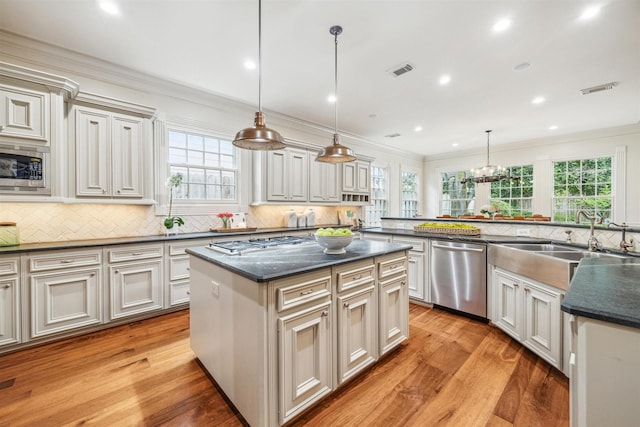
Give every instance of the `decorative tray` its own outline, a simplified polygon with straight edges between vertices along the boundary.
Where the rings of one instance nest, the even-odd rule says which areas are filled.
[[[247,227],[243,228],[229,228],[215,229],[211,228],[210,231],[215,232],[222,233],[237,232],[256,231],[258,227]]]
[[[419,232],[425,232],[439,234],[469,235],[473,236],[480,235],[480,229],[476,227],[469,226],[462,224],[451,224],[454,226],[444,227],[436,225],[431,225],[427,226],[423,225],[414,226],[414,231]]]

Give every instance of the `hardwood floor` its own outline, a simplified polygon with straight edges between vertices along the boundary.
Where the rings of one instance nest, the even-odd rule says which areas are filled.
[[[410,315],[410,341],[367,372],[294,422],[293,426],[569,426],[569,407],[568,380],[560,373],[494,327],[438,310],[411,304]],[[132,324],[0,356],[0,426],[66,426],[85,424],[101,426],[241,426],[242,421],[201,369],[189,347],[189,318],[186,310]]]

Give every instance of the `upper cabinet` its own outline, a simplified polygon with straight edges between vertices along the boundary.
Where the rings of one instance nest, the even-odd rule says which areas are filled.
[[[336,163],[325,163],[315,161],[315,156],[309,156],[309,201],[323,203],[336,203],[340,202],[340,186],[341,180],[340,165]]]
[[[73,139],[72,149],[75,168],[75,197],[80,198],[89,198],[119,200],[134,200],[140,204],[152,198],[150,189],[153,178],[150,172],[153,168],[151,151],[152,143],[151,120],[155,110],[122,102],[115,102],[110,99],[88,94],[81,94],[74,102],[70,116]]]
[[[287,148],[283,150],[271,151],[267,152],[267,200],[271,201],[304,202],[308,201],[308,178],[309,174],[308,163],[308,154],[307,150],[292,148]]]
[[[366,205],[370,203],[370,183],[371,179],[370,175],[371,165],[369,161],[357,160],[358,161],[343,164],[342,173],[342,202],[347,204]]]

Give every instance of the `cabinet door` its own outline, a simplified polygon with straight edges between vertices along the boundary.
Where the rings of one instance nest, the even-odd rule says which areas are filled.
[[[309,201],[314,202],[337,202],[340,200],[339,173],[339,164],[316,162],[312,156],[309,156]]]
[[[48,141],[47,125],[46,125],[48,114],[47,106],[48,102],[48,94],[38,92],[16,87],[0,86],[0,136],[5,137],[13,137],[44,142]]]
[[[284,316],[278,317],[278,369],[279,391],[279,422],[283,424],[324,396],[332,391],[332,356],[330,315],[331,307],[331,302],[326,302],[313,307]]]
[[[342,163],[342,190],[345,192],[353,192],[357,191],[357,171],[356,164],[352,162],[353,163]]]
[[[163,292],[162,259],[131,263],[113,264],[109,266],[111,293],[111,319],[114,319],[163,308]]]
[[[289,165],[287,181],[289,192],[289,200],[306,202],[308,199],[308,185],[309,181],[308,172],[308,154],[307,150],[289,149]]]
[[[266,153],[267,157],[267,199],[271,201],[286,201],[288,196],[287,187],[287,150],[279,150],[277,151],[270,151]]]
[[[522,340],[522,298],[520,288],[522,283],[519,279],[503,273],[499,271],[494,271],[492,289],[496,294],[494,312],[494,324],[519,341]]]
[[[0,346],[11,344],[19,342],[19,289],[17,277],[0,277]]]
[[[560,364],[561,346],[561,335],[560,306],[562,295],[549,289],[543,288],[532,283],[527,282],[523,282],[524,294],[524,332],[523,343],[554,366],[561,368]]]
[[[43,336],[80,327],[102,323],[102,306],[101,267],[95,267],[68,271],[62,270],[32,274],[31,279],[31,334],[32,338]]]
[[[367,162],[356,162],[356,171],[357,177],[356,182],[357,184],[356,191],[361,192],[370,192],[370,164]]]
[[[110,118],[108,114],[96,110],[84,109],[77,109],[75,114],[76,180],[76,196],[111,197],[110,171],[111,167],[111,148],[110,141],[111,137]]]
[[[381,282],[379,283],[380,293],[379,307],[380,337],[380,356],[394,348],[401,342],[408,338],[408,305],[407,276],[403,274]]]
[[[370,286],[354,293],[337,297],[338,323],[337,327],[338,339],[338,384],[342,383],[374,362],[377,358],[376,344],[377,316],[375,293],[375,286]]]
[[[112,121],[112,148],[113,158],[112,162],[113,190],[113,197],[126,197],[139,198],[143,197],[142,178],[144,171],[143,140],[143,130],[142,121],[138,119],[119,117],[115,116]]]
[[[425,291],[424,274],[425,258],[424,253],[409,251],[408,262],[408,291],[409,297],[421,300],[425,300]]]

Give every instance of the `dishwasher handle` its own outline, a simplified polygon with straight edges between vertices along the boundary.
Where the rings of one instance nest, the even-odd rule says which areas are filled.
[[[460,247],[450,246],[440,245],[432,243],[432,247],[450,250],[468,252],[478,252],[482,253],[486,249],[482,248],[478,248]]]

